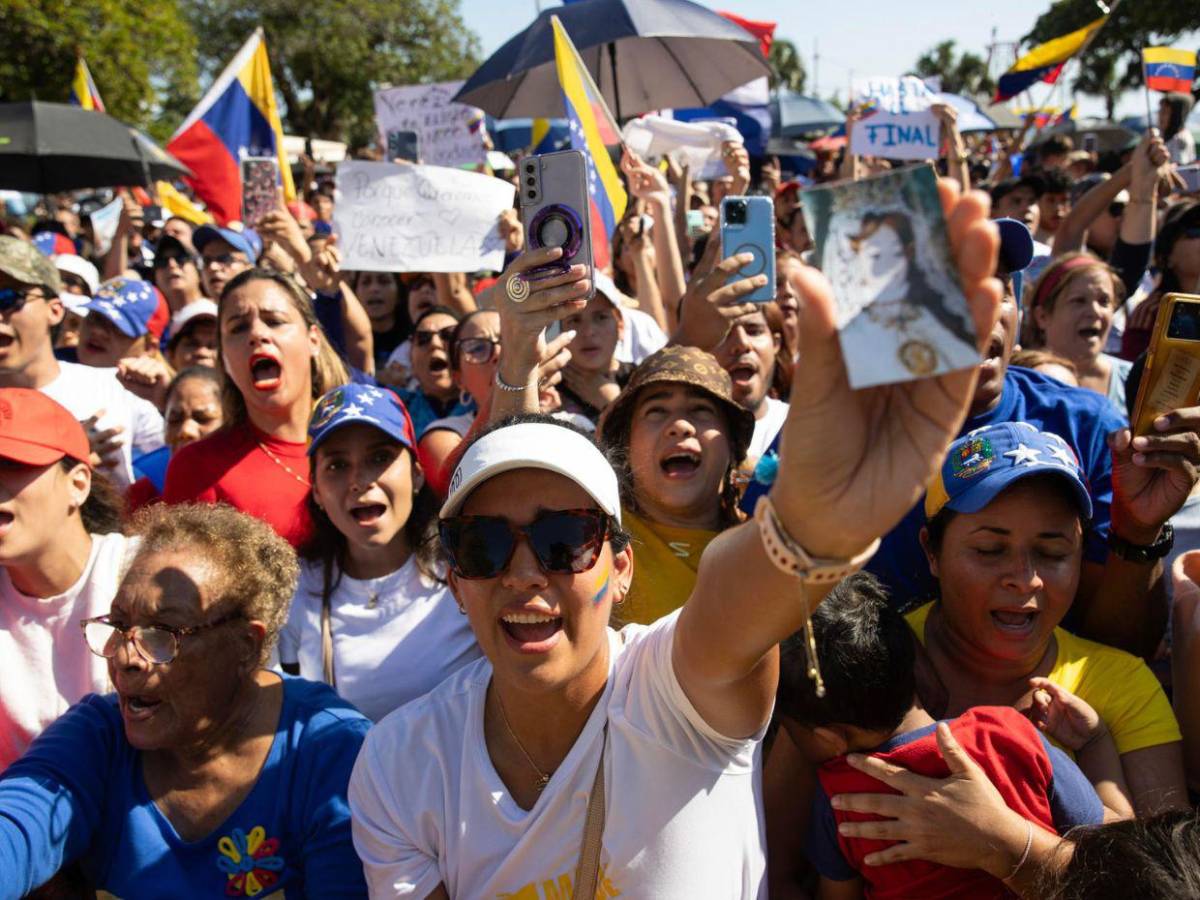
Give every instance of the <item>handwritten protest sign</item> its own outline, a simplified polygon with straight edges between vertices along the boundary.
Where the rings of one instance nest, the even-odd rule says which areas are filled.
[[[467,272],[502,269],[505,245],[498,232],[499,213],[513,206],[514,188],[510,183],[485,175],[446,167],[351,161],[337,167],[335,221],[344,269],[355,271],[430,272]]]
[[[924,82],[912,76],[901,77],[857,79],[853,86],[854,102],[867,108],[867,114],[854,125],[851,137],[851,152],[860,155],[900,159],[923,159],[939,156],[940,126],[936,116],[929,108],[937,99]]]
[[[404,86],[377,90],[374,95],[375,112],[382,147],[388,147],[387,134],[394,131],[410,131],[417,133],[419,154],[423,163],[444,166],[472,165],[485,162],[484,132],[484,113],[476,107],[450,102],[464,82],[456,81],[426,85]]]
[[[123,204],[119,197],[90,214],[90,218],[92,222],[96,252],[101,255],[107,253],[110,248],[118,226]]]

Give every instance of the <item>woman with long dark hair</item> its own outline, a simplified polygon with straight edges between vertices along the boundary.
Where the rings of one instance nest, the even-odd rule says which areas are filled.
[[[438,567],[436,540],[436,499],[425,484],[409,415],[400,400],[389,390],[354,384],[332,390],[316,405],[309,430],[310,475],[313,487],[308,506],[314,527],[311,539],[301,548],[302,565],[299,583],[280,639],[279,654],[283,670],[328,683],[374,721],[423,693],[481,654],[466,619],[459,614]]]

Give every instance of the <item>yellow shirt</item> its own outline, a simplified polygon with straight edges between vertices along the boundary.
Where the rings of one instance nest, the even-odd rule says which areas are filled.
[[[631,534],[634,560],[634,574],[630,590],[621,606],[614,609],[614,616],[624,624],[650,624],[682,606],[692,592],[701,555],[708,544],[720,532],[701,529],[684,529],[653,523],[627,511],[623,517],[625,526]]]
[[[1054,628],[1057,645],[1057,655],[1047,679],[1078,696],[1094,708],[1108,726],[1120,754],[1182,740],[1181,733],[1173,711],[1159,682],[1142,660],[1124,651],[1078,637],[1061,628]],[[928,603],[907,614],[906,619],[920,641],[925,644],[925,628],[933,603]]]

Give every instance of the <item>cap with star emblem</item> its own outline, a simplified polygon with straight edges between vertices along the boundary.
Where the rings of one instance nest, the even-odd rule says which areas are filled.
[[[390,390],[372,385],[352,383],[327,392],[318,402],[311,417],[308,430],[310,442],[307,453],[313,456],[319,445],[333,433],[344,426],[359,423],[371,425],[415,452],[416,442],[409,413],[400,398]]]
[[[97,314],[106,319],[122,333],[131,338],[137,338],[149,333],[157,339],[161,337],[170,319],[170,310],[165,298],[157,288],[148,282],[131,278],[119,277],[102,283],[88,302],[78,310],[82,314]]]
[[[931,519],[947,507],[957,512],[972,513],[982,510],[1003,491],[1017,481],[1035,475],[1057,475],[1070,483],[1085,520],[1092,516],[1092,501],[1076,454],[1069,444],[1058,435],[1040,430],[1026,422],[1008,422],[977,429],[958,439],[951,445],[940,470],[930,482],[925,501],[926,518]]]

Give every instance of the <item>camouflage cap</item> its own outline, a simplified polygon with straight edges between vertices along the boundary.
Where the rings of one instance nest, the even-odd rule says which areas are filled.
[[[0,235],[0,271],[23,284],[40,286],[51,292],[51,295],[56,297],[62,289],[61,281],[57,270],[53,263],[31,243],[11,236]]]
[[[754,432],[755,419],[753,414],[733,400],[731,378],[712,354],[694,347],[670,345],[649,356],[635,368],[621,393],[606,410],[599,424],[600,436],[605,444],[627,449],[632,418],[638,395],[645,386],[657,383],[675,383],[687,385],[709,394],[727,414],[730,430],[729,436],[734,462],[739,463],[744,459]]]

